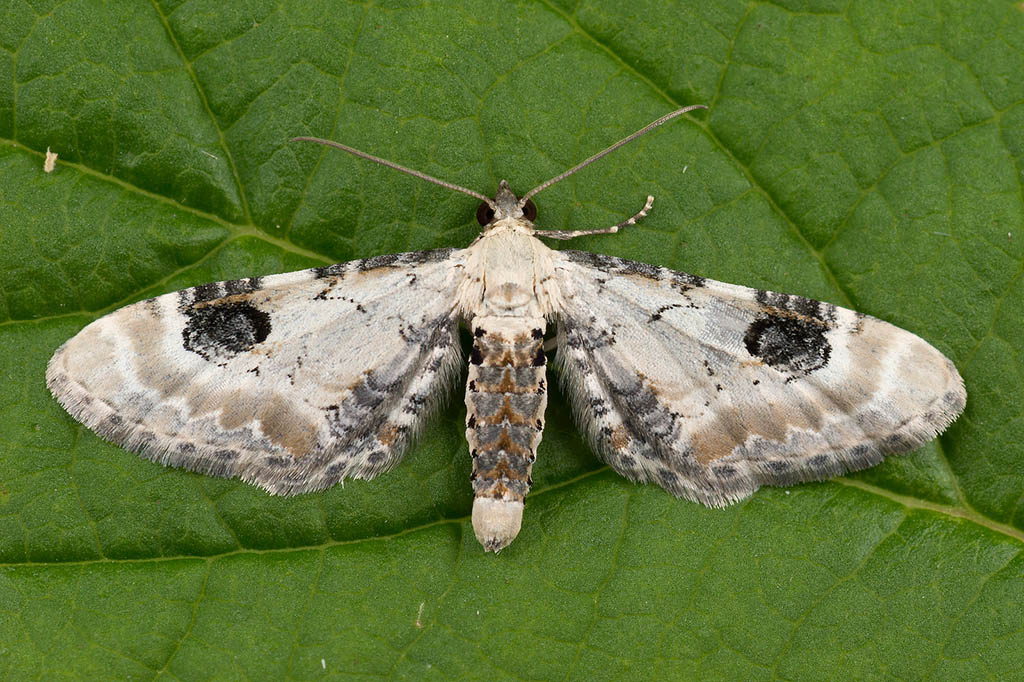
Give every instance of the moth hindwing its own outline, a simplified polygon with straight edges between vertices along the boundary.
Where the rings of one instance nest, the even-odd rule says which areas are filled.
[[[628,260],[548,247],[538,238],[568,239],[583,234],[612,233],[646,216],[653,198],[634,216],[606,229],[571,232],[536,230],[531,196],[693,106],[668,115],[518,198],[503,180],[494,199],[335,143],[327,144],[481,199],[482,233],[469,247],[381,256],[299,272],[208,284],[132,304],[92,322],[57,350],[47,368],[47,386],[70,414],[105,438],[153,460],[212,475],[239,478],[279,495],[318,491],[347,478],[371,478],[395,465],[460,371],[457,325],[463,322],[474,335],[466,393],[466,434],[472,460],[473,528],[485,550],[500,551],[519,531],[547,405],[545,338],[553,322],[557,364],[577,421],[598,456],[630,480],[656,483],[674,495],[718,508],[744,498],[761,486],[819,480],[876,464],[887,453],[909,451],[939,434],[962,412],[966,397],[962,380],[950,360],[916,335],[871,317],[807,298],[741,287]]]

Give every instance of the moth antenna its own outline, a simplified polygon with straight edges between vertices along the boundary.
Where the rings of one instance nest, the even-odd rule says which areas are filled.
[[[539,192],[562,180],[624,145],[643,135],[653,129],[675,118],[695,109],[708,109],[706,105],[697,104],[685,107],[665,115],[623,139],[617,142],[600,152],[590,157],[564,172],[552,178],[531,190],[520,198],[520,207],[525,206],[526,201]]]
[[[473,190],[433,177],[422,172],[405,167],[393,162],[386,160],[334,141],[313,137],[300,136],[291,138],[289,142],[303,141],[316,143],[342,150],[361,158],[374,162],[446,188],[464,193],[480,200],[489,205],[493,209],[497,209],[493,200]]]

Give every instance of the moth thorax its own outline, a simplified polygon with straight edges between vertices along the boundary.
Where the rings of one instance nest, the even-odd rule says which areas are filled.
[[[524,499],[532,484],[531,474],[544,423],[543,415],[546,404],[545,357],[543,352],[544,318],[477,316],[472,323],[474,344],[470,362],[466,396],[467,414],[466,434],[473,462],[471,479],[475,495],[472,518],[477,537],[487,550],[499,551],[519,533]]]

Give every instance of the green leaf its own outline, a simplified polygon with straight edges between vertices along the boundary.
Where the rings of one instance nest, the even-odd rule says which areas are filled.
[[[529,0],[518,2],[247,3],[6,0],[0,3],[0,637],[0,676],[9,678],[350,679],[1007,679],[1024,677],[1024,115],[1024,11],[1018,2],[780,0],[776,3]],[[456,395],[398,469],[377,479],[290,499],[273,498],[246,484],[166,469],[104,442],[72,420],[46,392],[42,375],[53,350],[88,322],[130,301],[208,281],[278,272],[389,252],[469,244],[475,235],[474,200],[331,150],[286,141],[296,135],[322,135],[489,194],[504,177],[521,193],[669,110],[693,102],[711,106],[648,136],[538,196],[541,227],[566,229],[608,225],[638,210],[647,193],[658,197],[649,218],[616,236],[581,238],[575,248],[628,257],[724,280],[824,299],[889,320],[926,338],[953,358],[968,383],[968,410],[946,434],[917,452],[836,481],[763,491],[729,510],[709,510],[619,478],[596,460],[572,425],[565,396],[554,389],[522,533],[500,556],[485,555],[472,534],[462,400]],[[53,174],[42,170],[47,147],[61,155]]]

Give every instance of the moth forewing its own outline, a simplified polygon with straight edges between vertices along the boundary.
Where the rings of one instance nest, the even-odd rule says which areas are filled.
[[[646,216],[653,198],[635,215],[609,228],[566,232],[534,230],[532,196],[631,140],[694,107],[676,110],[518,198],[503,180],[494,199],[337,143],[307,137],[480,199],[483,231],[469,247],[381,256],[301,272],[208,284],[133,304],[94,321],[56,351],[47,368],[47,386],[69,413],[104,437],[155,461],[213,475],[239,478],[279,495],[321,490],[346,478],[371,478],[396,464],[456,376],[461,360],[455,330],[461,320],[474,335],[466,393],[466,435],[472,461],[473,528],[485,550],[500,551],[519,531],[548,402],[544,339],[550,323],[556,324],[557,360],[575,417],[596,451],[614,470],[633,480],[655,482],[671,493],[712,506],[729,504],[752,494],[760,485],[783,485],[824,478],[875,464],[887,453],[910,450],[944,430],[961,413],[967,395],[953,363],[922,339],[882,321],[810,299],[731,285],[637,262],[576,251],[553,251],[538,239],[614,232]]]

